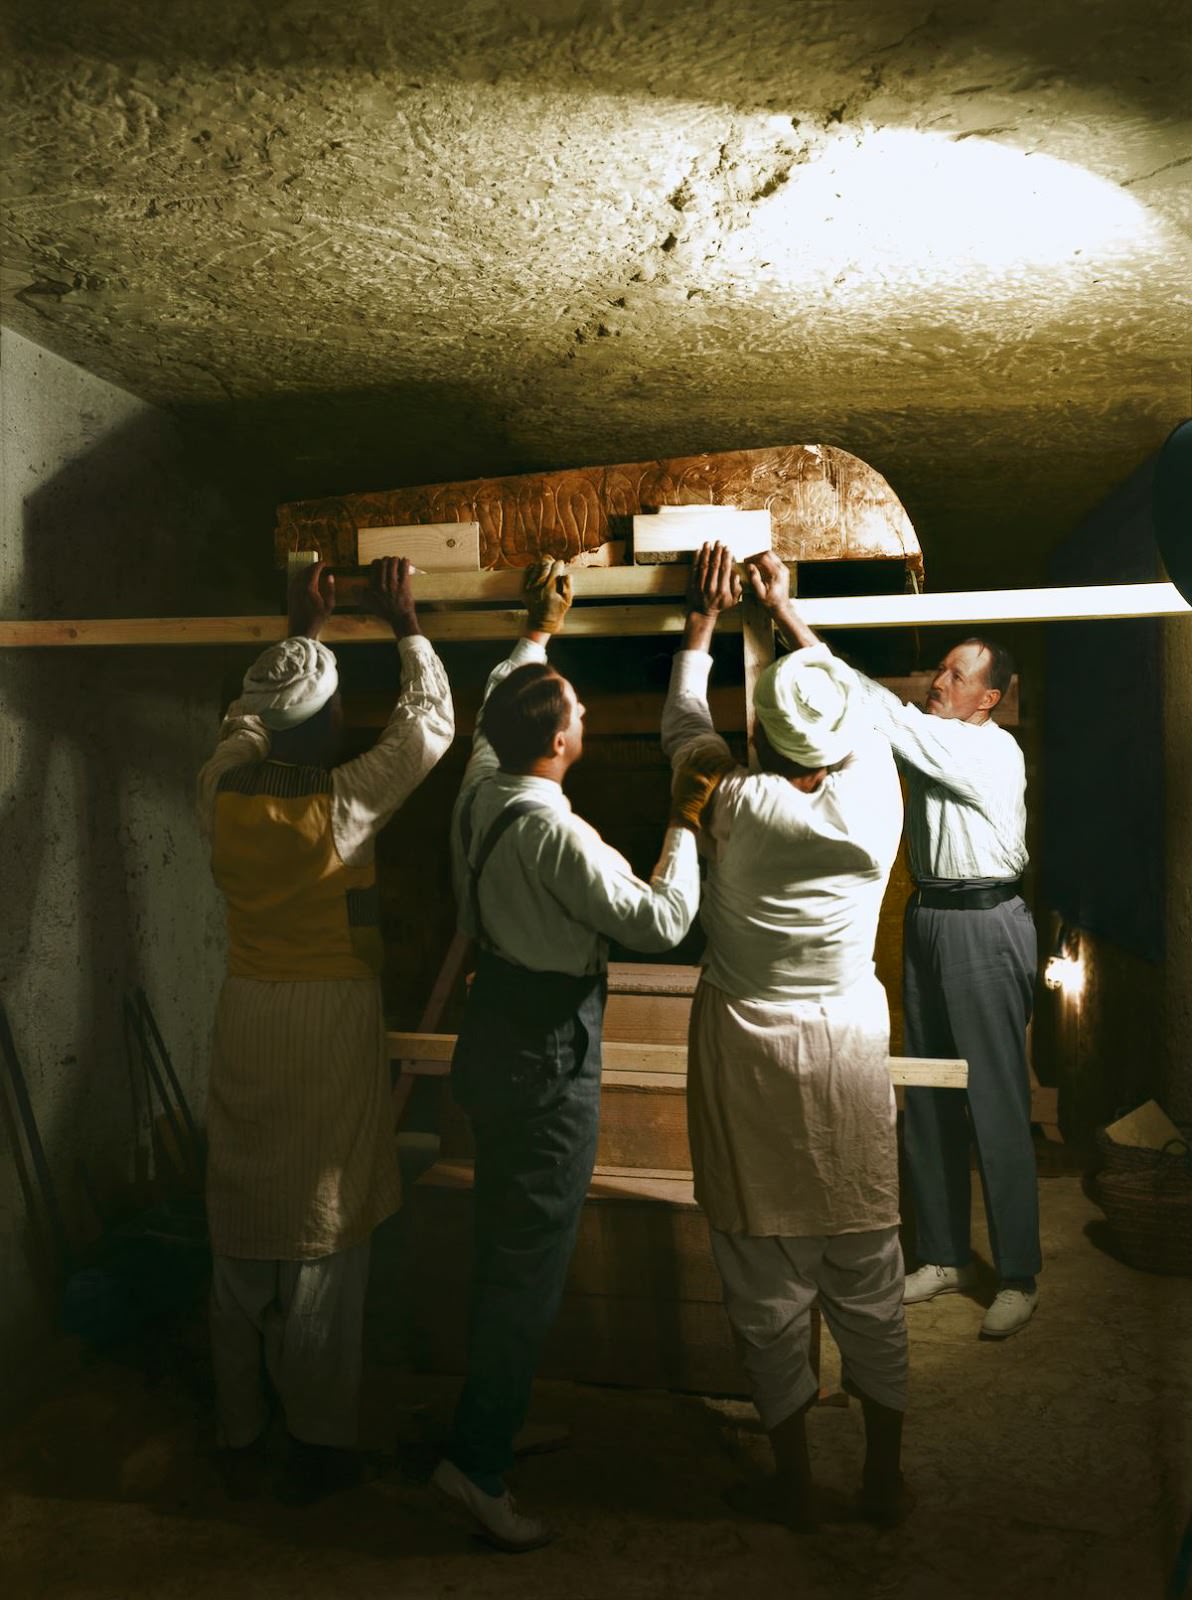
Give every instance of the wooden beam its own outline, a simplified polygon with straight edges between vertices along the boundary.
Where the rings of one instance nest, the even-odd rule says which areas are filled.
[[[747,593],[743,598],[740,614],[742,627],[744,658],[744,717],[746,737],[752,739],[755,721],[754,694],[759,677],[775,660],[775,630],[771,618],[752,593]]]
[[[443,1020],[453,993],[461,979],[472,950],[472,940],[458,929],[452,938],[420,1019],[418,1033],[423,1034],[433,1032]],[[399,1074],[393,1087],[392,1104],[395,1131],[399,1127],[410,1098],[419,1063],[399,1061]]]
[[[919,594],[836,597],[803,600],[799,609],[809,625],[820,629],[893,627],[958,626],[995,622],[1032,622],[1188,615],[1192,609],[1170,582],[1053,589],[981,591],[943,595]],[[0,647],[127,646],[265,644],[285,636],[285,621],[280,617],[81,619],[53,621],[0,621]],[[683,605],[682,604],[577,606],[567,620],[567,636],[649,636],[681,633],[687,617]],[[524,625],[525,613],[520,607],[506,610],[419,613],[424,632],[432,641],[514,639]],[[388,627],[372,617],[335,614],[320,637],[332,644],[384,641],[393,637]],[[718,631],[730,633],[742,631],[742,612],[739,608],[722,618]],[[485,574],[436,574],[435,579],[472,583]],[[589,578],[632,569],[588,569]],[[644,570],[667,573],[666,567]]]
[[[602,1050],[605,1077],[624,1086],[674,1088],[679,1077],[685,1077],[687,1065],[686,1046],[605,1041]],[[456,1038],[454,1034],[390,1032],[387,1037],[391,1057],[401,1058],[408,1070],[441,1077],[448,1069]],[[907,1057],[890,1057],[888,1063],[893,1084],[961,1088],[967,1085],[967,1064],[966,1060]]]
[[[799,610],[811,628],[842,628],[960,626],[981,623],[1038,622],[1187,615],[1192,609],[1172,583],[1157,582],[1067,587],[817,598],[798,601]]]

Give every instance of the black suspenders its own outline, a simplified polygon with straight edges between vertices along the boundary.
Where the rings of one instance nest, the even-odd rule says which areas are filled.
[[[484,928],[479,901],[479,882],[485,866],[497,844],[511,826],[522,817],[533,811],[550,809],[535,800],[516,801],[501,811],[482,840],[474,867],[470,861],[473,833],[472,816],[477,795],[481,786],[477,785],[461,818],[461,841],[469,874],[469,899],[471,912],[478,939],[482,944],[490,945],[491,941]]]

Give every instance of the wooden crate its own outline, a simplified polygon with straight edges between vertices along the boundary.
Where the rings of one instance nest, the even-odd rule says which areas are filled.
[[[694,1201],[690,1177],[664,1177],[638,1172],[607,1173],[598,1169],[584,1207],[563,1303],[545,1351],[540,1374],[582,1381],[738,1395],[747,1394],[746,1380],[738,1362],[709,1245],[707,1225]],[[472,1170],[467,1162],[441,1161],[420,1179],[412,1198],[415,1253],[411,1290],[417,1309],[416,1343],[424,1364],[437,1371],[459,1373],[465,1368],[468,1278],[472,1255]]]

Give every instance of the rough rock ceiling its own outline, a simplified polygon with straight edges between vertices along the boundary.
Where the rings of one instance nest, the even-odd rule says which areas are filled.
[[[152,400],[194,412],[257,463],[277,498],[473,475],[792,442],[834,442],[878,466],[908,504],[936,579],[1034,576],[1046,550],[1190,410],[1187,280],[1192,158],[1188,10],[1179,0],[552,0],[381,0],[358,4],[233,0],[10,0],[3,126],[7,141],[3,318],[27,336]]]

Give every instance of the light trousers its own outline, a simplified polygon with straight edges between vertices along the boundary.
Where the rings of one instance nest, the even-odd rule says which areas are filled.
[[[761,1237],[711,1232],[712,1251],[722,1282],[725,1304],[762,1423],[769,1433],[814,1398],[819,1384],[809,1357],[811,1311],[816,1299],[841,1354],[844,1384],[851,1392],[901,1412],[907,1405],[907,1345],[903,1303],[903,1262],[897,1226],[864,1232],[823,1237]]]
[[[363,1312],[370,1248],[368,1241],[313,1261],[254,1260],[216,1255],[213,1262],[210,1323],[220,1445],[237,1448],[250,1444],[264,1431],[270,1413],[266,1377],[283,1407],[288,1432],[304,1442],[344,1448],[356,1444],[361,1373]]]

